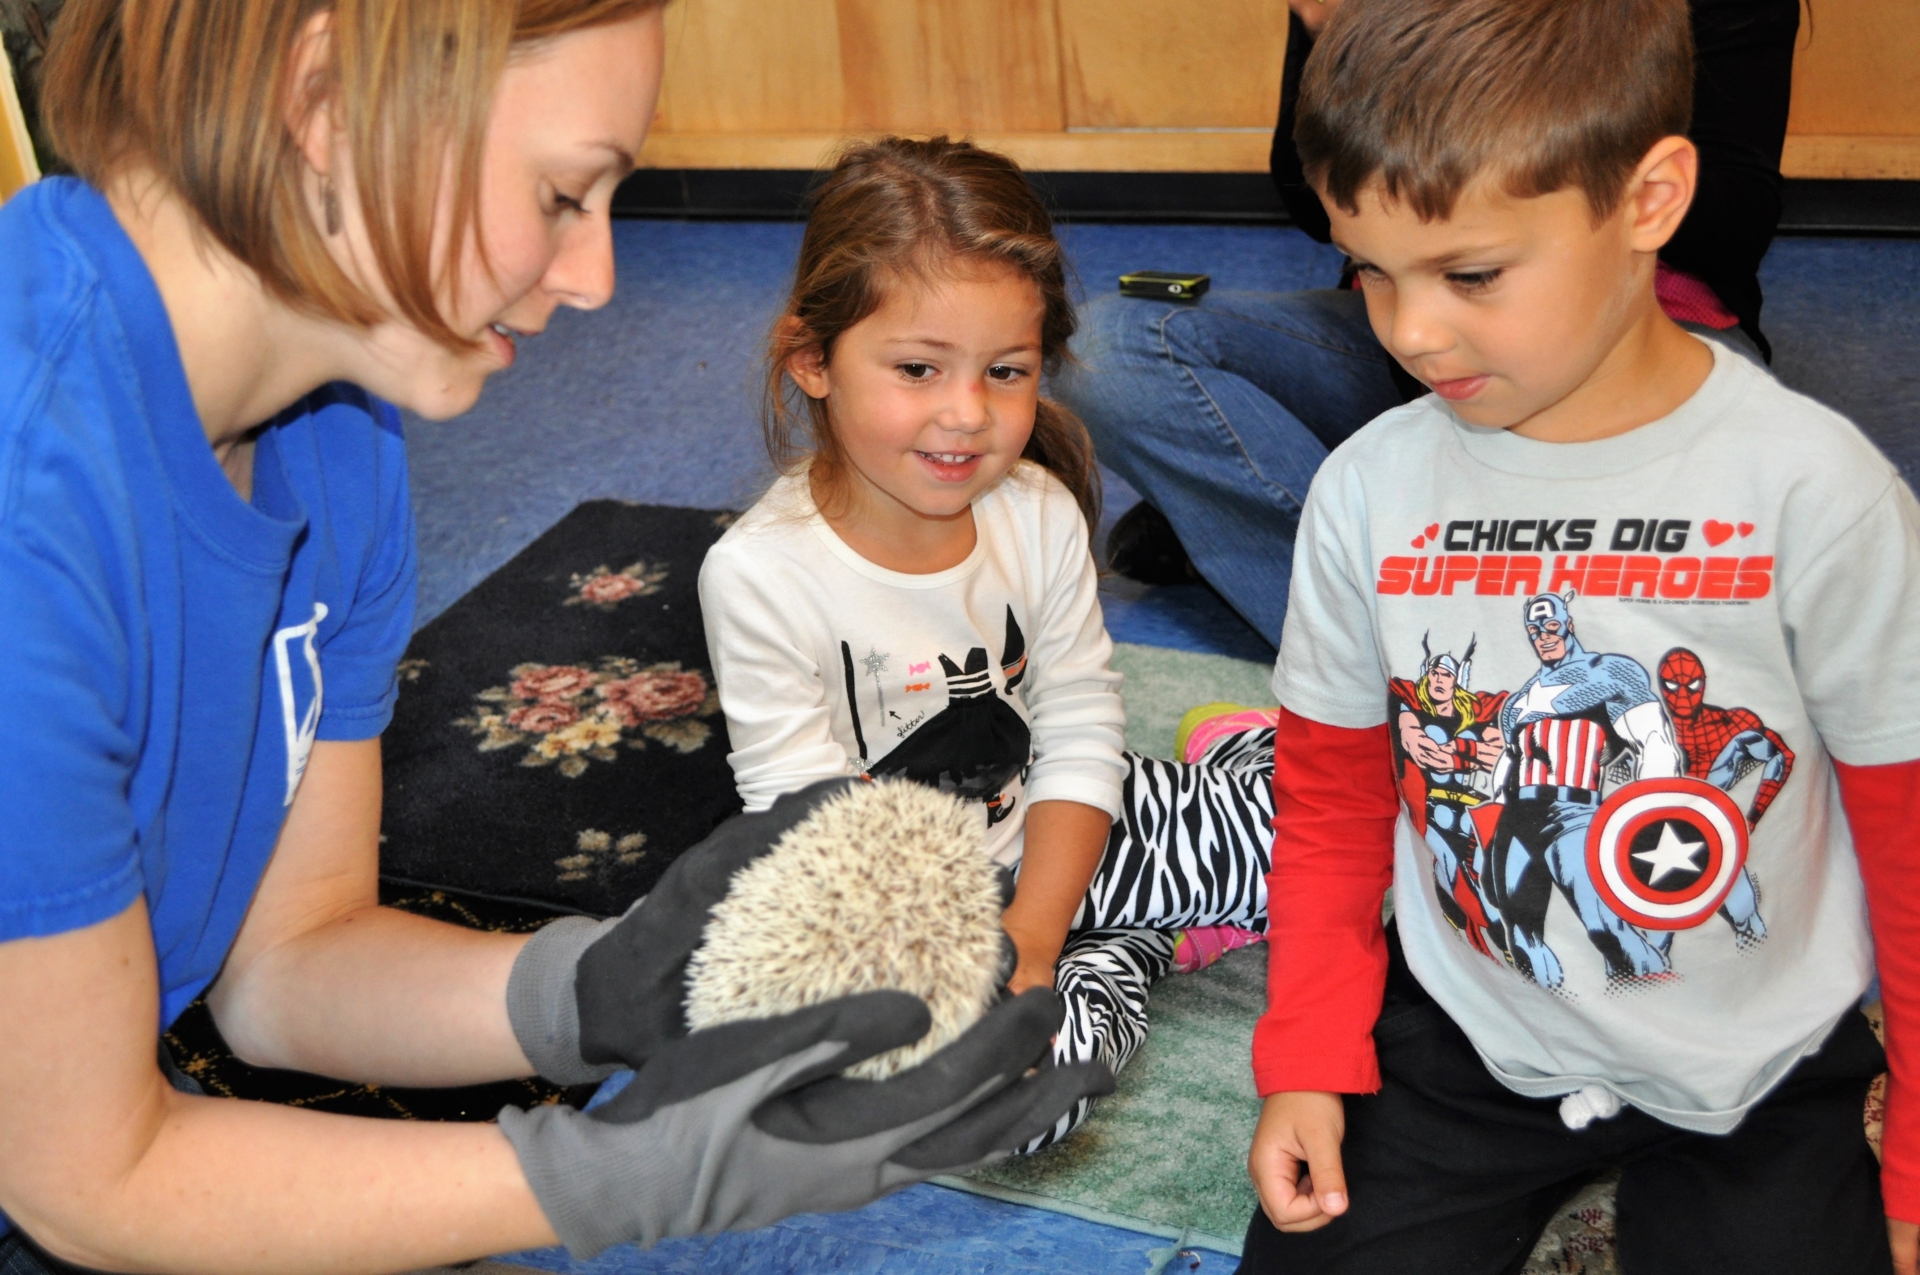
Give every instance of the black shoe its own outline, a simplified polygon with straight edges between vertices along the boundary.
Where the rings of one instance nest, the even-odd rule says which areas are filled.
[[[1150,585],[1186,584],[1201,580],[1171,523],[1158,509],[1143,501],[1130,508],[1115,524],[1105,541],[1109,568],[1122,576]]]

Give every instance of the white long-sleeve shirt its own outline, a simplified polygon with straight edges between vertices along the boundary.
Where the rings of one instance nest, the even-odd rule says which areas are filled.
[[[1031,801],[1070,800],[1118,814],[1123,774],[1124,713],[1099,605],[1086,523],[1067,488],[1042,468],[1023,462],[973,503],[976,547],[962,564],[933,574],[907,574],[880,567],[851,550],[817,513],[804,472],[781,479],[710,551],[699,577],[707,640],[732,747],[729,760],[747,810],[765,810],[776,797],[820,779],[849,774],[905,774],[980,801],[989,823],[988,851],[1009,866],[1020,858],[1025,808]]]

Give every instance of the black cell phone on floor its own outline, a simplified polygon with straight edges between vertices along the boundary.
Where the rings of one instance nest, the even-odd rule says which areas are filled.
[[[1210,287],[1210,276],[1203,273],[1192,273],[1142,270],[1119,275],[1119,292],[1124,296],[1166,300],[1197,301]]]

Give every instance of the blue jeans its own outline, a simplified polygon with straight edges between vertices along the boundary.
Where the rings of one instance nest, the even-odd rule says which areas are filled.
[[[1358,291],[1329,289],[1292,292],[1214,292],[1195,303],[1159,302],[1104,294],[1082,308],[1076,358],[1054,377],[1053,392],[1086,421],[1100,459],[1169,518],[1199,573],[1268,641],[1278,646],[1286,608],[1297,524],[1313,475],[1333,447],[1402,399]],[[1685,325],[1759,362],[1758,351],[1738,328],[1720,333]]]
[[[90,1269],[73,1266],[50,1256],[34,1246],[16,1230],[0,1236],[0,1275],[93,1275]]]

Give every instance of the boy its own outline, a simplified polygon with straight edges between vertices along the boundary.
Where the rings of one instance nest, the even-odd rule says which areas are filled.
[[[1486,1274],[1517,1271],[1552,1213],[1587,1179],[1619,1167],[1618,1234],[1624,1270],[1857,1274],[1911,1268],[1920,1200],[1920,1147],[1904,1052],[1920,984],[1920,900],[1908,845],[1920,802],[1920,722],[1906,681],[1920,676],[1920,509],[1889,465],[1850,424],[1663,316],[1653,292],[1655,254],[1686,215],[1698,157],[1686,137],[1692,69],[1685,0],[1345,0],[1306,71],[1297,139],[1340,246],[1354,259],[1379,339],[1434,395],[1385,414],[1336,451],[1317,475],[1302,519],[1275,687],[1281,702],[1270,913],[1271,995],[1253,1050],[1264,1106],[1249,1165],[1260,1192],[1242,1271]],[[1894,1068],[1880,1172],[1862,1133],[1862,1100],[1885,1057],[1857,1006],[1875,970],[1872,914]],[[1392,878],[1398,936],[1383,933],[1380,899]]]

